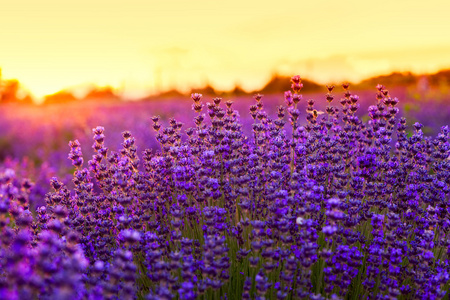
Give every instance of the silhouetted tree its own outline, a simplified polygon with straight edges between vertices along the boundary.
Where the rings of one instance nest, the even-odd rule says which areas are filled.
[[[214,96],[218,94],[218,92],[209,84],[207,84],[207,85],[201,88],[196,88],[190,90],[192,91],[188,94],[196,93],[199,93],[203,95],[207,95]]]
[[[66,90],[62,90],[58,92],[50,95],[46,95],[44,98],[44,104],[49,104],[64,103],[76,101],[77,99],[72,93]]]
[[[364,89],[373,88],[378,84],[382,84],[382,85],[394,87],[395,86],[407,86],[416,85],[419,77],[410,72],[392,72],[391,74],[372,77],[362,81],[358,84],[353,84],[351,88]]]
[[[444,84],[448,86],[450,86],[450,69],[446,69],[448,70],[442,70],[434,74],[430,75],[429,74],[429,78],[430,84],[435,85]]]
[[[87,93],[83,100],[115,100],[119,99],[119,97],[114,91],[112,87],[108,86],[106,87],[97,87],[93,89]]]
[[[274,74],[267,84],[258,92],[269,94],[278,93],[290,90],[291,86],[290,77],[288,76],[283,76],[276,74]],[[300,91],[305,92],[313,92],[323,90],[323,86],[316,83],[310,80],[302,78],[303,89]]]
[[[18,100],[17,95],[18,90],[20,85],[18,80],[12,79],[14,80],[4,80],[0,83],[2,83],[1,94],[1,102],[6,103],[16,102]]]
[[[186,94],[184,94],[179,91],[175,89],[170,89],[172,90],[165,91],[158,94],[149,96],[143,99],[144,100],[152,100],[164,98],[179,98],[188,97],[188,95]],[[190,100],[189,98],[186,99]]]
[[[248,93],[238,84],[236,84],[234,88],[230,93],[232,95],[236,96],[240,96],[250,94]],[[252,94],[254,93],[249,93]]]
[[[16,102],[24,104],[30,104],[34,102],[30,94],[26,93],[19,93],[20,87],[21,87],[20,82],[16,79],[11,79],[3,80],[2,75],[1,68],[0,71],[0,103],[11,103]],[[25,94],[19,98],[18,94]]]

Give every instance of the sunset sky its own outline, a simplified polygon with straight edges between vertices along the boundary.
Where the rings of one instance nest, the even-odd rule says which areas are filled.
[[[393,71],[433,72],[443,68],[450,68],[450,0],[404,1],[381,0],[377,1],[320,1],[283,0],[273,1],[239,0],[216,1],[206,0],[130,0],[126,1],[106,0],[79,0],[75,1],[47,0],[16,0],[2,3],[0,21],[0,66],[4,78],[17,78],[34,95],[39,98],[67,87],[80,88],[90,83],[112,86],[130,97],[139,97],[155,91],[173,88],[184,90],[192,86],[201,86],[207,82],[220,89],[231,89],[237,82],[248,90],[261,87],[275,72],[290,75],[296,74],[324,83],[346,79],[356,81],[368,76]]]

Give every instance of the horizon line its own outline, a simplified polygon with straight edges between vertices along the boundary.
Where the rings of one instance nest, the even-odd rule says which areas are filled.
[[[188,95],[192,92],[210,88],[216,93],[221,94],[232,93],[237,90],[241,91],[245,94],[250,94],[260,92],[274,80],[280,78],[289,78],[298,74],[287,75],[282,72],[272,72],[269,78],[260,88],[248,90],[242,86],[240,82],[236,82],[231,89],[224,90],[216,88],[207,78],[201,85],[197,86],[194,85],[185,91],[173,87],[159,90],[155,89],[152,90],[146,89],[145,96],[137,97],[123,97],[125,92],[122,87],[116,87],[112,85],[100,85],[93,82],[88,82],[76,85],[68,86],[53,93],[43,95],[42,97],[35,96],[32,91],[23,86],[18,78],[14,78],[2,79],[2,70],[0,67],[0,97],[2,94],[2,83],[16,81],[21,89],[22,87],[25,91],[25,96],[17,99],[23,99],[30,97],[33,102],[38,104],[44,102],[46,98],[55,95],[65,93],[73,95],[78,100],[85,99],[91,91],[111,90],[119,99],[126,100],[139,100],[156,97],[171,92],[178,93],[181,95]],[[315,87],[322,85],[348,83],[351,85],[359,85],[366,81],[382,77],[386,77],[397,74],[402,75],[411,75],[415,77],[430,76],[446,71],[450,71],[450,67],[445,67],[433,72],[416,72],[409,70],[393,70],[389,72],[379,73],[371,76],[367,76],[358,81],[343,80],[324,82],[320,80],[309,78],[315,76],[300,76],[302,80],[307,81]],[[89,88],[86,93],[81,93],[82,96],[75,96],[79,94],[76,90],[80,90],[81,86]]]

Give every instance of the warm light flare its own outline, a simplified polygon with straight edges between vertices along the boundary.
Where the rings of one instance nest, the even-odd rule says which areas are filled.
[[[331,81],[350,80],[356,81],[368,76],[395,71],[431,72],[450,67],[450,41],[444,38],[450,31],[450,20],[447,16],[450,6],[449,1],[379,1],[375,3],[349,1],[326,1],[306,2],[286,0],[273,4],[256,1],[241,1],[233,0],[225,2],[197,1],[142,1],[114,2],[102,0],[92,1],[82,0],[69,4],[51,0],[37,1],[12,1],[2,4],[0,62],[4,78],[18,78],[25,88],[39,98],[66,88],[94,83],[101,86],[110,85],[127,97],[138,97],[161,90],[176,88],[183,91],[208,83],[222,90],[231,89],[237,84],[250,91],[262,86],[274,72],[285,74],[300,73],[304,76],[322,83]]]

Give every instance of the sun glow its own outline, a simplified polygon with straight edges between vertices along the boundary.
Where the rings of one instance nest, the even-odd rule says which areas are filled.
[[[226,2],[202,1],[97,1],[80,0],[69,4],[52,0],[37,1],[12,1],[2,4],[0,62],[4,78],[16,78],[38,98],[65,88],[81,86],[92,83],[112,86],[128,97],[137,97],[160,90],[175,88],[184,90],[209,83],[220,89],[232,89],[236,83],[249,90],[262,86],[274,72],[286,74],[300,73],[320,82],[344,80],[359,80],[367,76],[394,71],[433,72],[450,66],[450,41],[443,38],[450,32],[450,20],[446,14],[450,9],[450,1],[379,1],[375,3],[356,1],[277,1],[277,5],[255,1],[243,1],[231,0]]]

